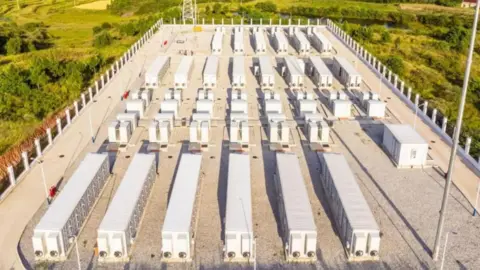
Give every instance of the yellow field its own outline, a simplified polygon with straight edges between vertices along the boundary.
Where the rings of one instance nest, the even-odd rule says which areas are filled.
[[[444,12],[462,14],[473,14],[474,10],[473,9],[469,9],[457,7],[446,7],[437,5],[429,4],[400,4],[399,6],[401,10],[414,11],[423,11],[440,12]]]
[[[98,10],[105,10],[107,7],[111,2],[111,0],[100,0],[102,1],[97,1],[89,3],[76,6],[75,8],[79,9]]]

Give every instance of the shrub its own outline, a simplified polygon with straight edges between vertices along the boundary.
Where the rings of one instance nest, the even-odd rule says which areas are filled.
[[[277,7],[276,4],[270,1],[265,1],[267,2],[260,2],[256,4],[255,5],[256,8],[259,9],[264,12],[275,12],[277,11]]]
[[[112,43],[113,39],[109,33],[107,32],[101,32],[101,33],[95,36],[94,38],[93,45],[97,48],[101,48],[109,45]]]
[[[21,53],[22,49],[22,40],[20,37],[16,36],[17,37],[10,38],[7,42],[5,46],[5,49],[8,55],[12,55],[16,54]]]

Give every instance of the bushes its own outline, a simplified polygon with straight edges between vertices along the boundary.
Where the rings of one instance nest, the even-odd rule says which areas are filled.
[[[404,65],[403,60],[400,56],[394,55],[395,56],[391,56],[386,59],[385,64],[388,67],[395,73],[401,76],[403,75],[404,71]]]
[[[11,55],[48,48],[51,44],[50,43],[50,37],[47,33],[46,26],[41,23],[28,23],[24,25],[20,26],[13,23],[5,23],[0,25],[0,54],[6,54]]]
[[[94,47],[98,48],[102,48],[106,46],[111,45],[113,39],[111,35],[107,32],[102,32],[100,33],[94,37],[93,44]]]
[[[256,4],[255,3],[255,8],[256,8],[264,12],[276,12],[277,10],[277,6],[273,2],[269,1],[265,2],[260,2]]]

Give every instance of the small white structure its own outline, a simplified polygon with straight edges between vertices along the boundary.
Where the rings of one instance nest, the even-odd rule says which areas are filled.
[[[288,146],[289,142],[289,137],[290,129],[287,122],[286,123],[286,119],[285,115],[281,114],[279,115],[269,114],[268,120],[269,128],[269,137],[270,143],[279,143],[283,145],[287,144]]]
[[[305,120],[308,139],[310,143],[318,143],[327,144],[329,141],[329,134],[330,128],[327,123],[320,114],[305,114]]]
[[[249,140],[249,133],[248,114],[242,113],[231,113],[230,116],[230,142],[233,143],[238,143],[242,145],[248,144]]]
[[[211,117],[213,114],[213,110],[214,104],[212,100],[206,99],[196,100],[196,113],[208,113]]]
[[[331,87],[333,83],[333,75],[329,69],[323,61],[319,56],[311,56],[309,59],[307,67],[307,73],[315,84],[320,88],[331,88]]]
[[[428,144],[410,125],[402,124],[386,124],[384,128],[383,141],[383,145],[389,155],[398,168],[419,167],[426,165],[428,153]]]
[[[276,92],[271,90],[265,90],[264,93],[264,100],[272,99],[279,100],[280,100],[280,96],[279,93]]]
[[[208,144],[209,140],[210,121],[211,119],[209,114],[207,113],[194,113],[192,116],[192,120],[190,124],[190,142],[196,143],[207,144]]]
[[[288,54],[289,43],[282,29],[280,28],[279,30],[274,32],[273,35],[273,42],[276,52],[280,55],[284,55]]]
[[[309,113],[312,114],[316,113],[317,111],[317,104],[315,100],[307,99],[301,99],[299,100],[298,100],[296,108],[297,110],[297,114],[298,116],[303,118],[305,114]]]
[[[243,27],[239,26],[240,27],[236,27],[234,33],[233,48],[234,54],[242,54],[242,56],[245,52],[244,45],[244,36]]]
[[[367,114],[368,116],[374,118],[384,118],[385,116],[386,107],[386,103],[380,100],[369,100],[366,102]]]
[[[170,57],[168,56],[160,56],[155,59],[155,60],[150,66],[146,73],[145,74],[145,85],[148,87],[156,88],[156,87],[160,86],[161,82],[162,79],[168,70],[170,66]]]
[[[151,123],[149,127],[149,141],[158,143],[163,144],[168,144],[170,136],[173,131],[174,123],[174,113],[159,113]]]
[[[340,118],[350,118],[351,116],[351,101],[347,100],[338,99],[332,101],[332,108],[334,116]]]
[[[192,56],[183,56],[181,61],[174,75],[174,88],[177,89],[184,89],[188,88],[191,75],[194,65],[194,57]]]
[[[121,122],[130,122],[132,130],[132,134],[138,126],[139,116],[139,115],[135,113],[121,113],[117,114],[117,120]]]
[[[285,66],[286,70],[284,76],[285,74],[286,81],[290,88],[293,89],[299,89],[303,88],[304,82],[304,65],[302,69],[302,66],[300,62],[302,60],[295,58],[297,57],[290,56],[286,56],[284,59]]]
[[[132,100],[136,100],[140,99],[145,101],[145,105],[147,109],[148,108],[151,102],[152,98],[152,91],[148,89],[142,89],[144,90],[140,90],[132,91],[130,95]]]
[[[233,113],[242,113],[247,114],[248,112],[248,103],[246,100],[238,99],[232,99],[230,105],[230,112]]]
[[[311,46],[310,48],[310,43],[303,32],[301,31],[295,31],[294,35],[293,33],[293,38],[292,42],[299,55],[308,55],[310,52]]]
[[[253,33],[255,49],[255,53],[258,54],[262,54],[266,53],[266,48],[267,48],[263,32],[259,31]]]
[[[342,57],[334,56],[333,61],[333,72],[340,78],[340,82],[344,84],[347,88],[352,89],[360,89],[362,81],[362,77],[360,73],[356,70],[348,60]]]
[[[164,100],[177,100],[179,104],[180,103],[182,102],[182,90],[167,90],[165,94],[164,95]]]
[[[267,115],[271,113],[278,113],[276,114],[282,113],[282,104],[280,100],[276,99],[265,99],[264,102],[264,111]]]
[[[203,73],[203,86],[205,89],[209,89],[217,87],[217,81],[219,70],[218,68],[219,64],[219,57],[217,56],[212,55],[208,57],[207,58]]]
[[[109,126],[108,129],[108,139],[110,143],[116,143],[127,144],[130,139],[132,134],[132,130],[131,123],[127,121],[122,122],[118,121],[112,121]]]
[[[165,100],[161,102],[160,107],[161,112],[164,113],[169,113],[173,114],[174,118],[177,118],[178,116],[179,108],[179,104],[178,100],[174,99],[168,99],[170,100]]]
[[[205,90],[203,89],[201,89],[198,91],[198,95],[197,100],[209,100],[213,101],[214,99],[213,91],[209,89]]]
[[[245,67],[245,61],[243,56],[234,56],[232,60],[233,67],[232,70],[232,88],[244,88],[246,84]]]
[[[128,113],[136,113],[138,114],[140,118],[144,118],[145,116],[146,105],[145,100],[141,99],[137,99],[135,100],[128,100],[126,101],[125,112]]]
[[[224,31],[216,31],[213,37],[211,44],[212,54],[215,55],[219,55],[221,54],[223,49],[223,41]]]
[[[321,33],[320,33],[318,29],[315,29],[310,37],[312,44],[319,53],[329,53],[333,50],[331,42]]]
[[[259,59],[260,74],[259,75],[259,82],[261,89],[273,89],[275,84],[275,74],[269,56],[260,56]]]
[[[247,92],[244,90],[236,89],[231,91],[231,100],[234,100],[239,99],[247,101],[247,96],[248,98]]]

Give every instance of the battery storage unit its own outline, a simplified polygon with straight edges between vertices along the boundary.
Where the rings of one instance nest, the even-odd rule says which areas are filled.
[[[254,38],[255,52],[257,54],[265,54],[267,48],[263,32],[262,31],[258,31],[253,33]]]
[[[148,89],[145,89],[141,90],[132,91],[130,95],[132,100],[144,100],[145,102],[145,106],[148,108],[151,102],[152,98],[152,91]]]
[[[162,144],[168,144],[170,136],[173,131],[174,125],[174,113],[164,112],[156,115],[154,120],[151,121],[149,128],[149,141]]]
[[[235,28],[233,40],[233,48],[234,54],[243,54],[245,53],[244,42],[244,36],[243,27],[240,26]]]
[[[203,73],[203,87],[206,89],[211,89],[217,87],[217,81],[219,68],[219,60],[218,56],[210,55],[212,56],[208,56],[206,62]]]
[[[277,54],[282,55],[288,54],[288,52],[289,44],[287,39],[282,28],[279,29],[279,30],[273,33],[273,43],[275,47]]]
[[[235,89],[240,88],[244,88],[246,84],[245,65],[245,61],[243,56],[236,56],[232,58],[232,66],[233,64],[232,73],[232,87]]]
[[[340,82],[344,84],[347,88],[352,89],[359,89],[361,85],[362,81],[362,77],[360,73],[356,70],[348,60],[342,57],[334,56],[333,59],[333,72],[340,78]]]
[[[420,135],[420,134],[409,125],[405,124],[388,124],[384,126],[383,145],[392,160],[398,168],[402,168],[421,167],[426,165],[428,154],[428,144]]]
[[[274,177],[280,219],[279,220],[282,233],[282,239],[284,243],[285,253],[287,261],[316,261],[316,255],[317,231],[314,221],[312,210],[297,156],[290,153],[276,153],[276,169]]]
[[[229,156],[227,193],[226,210],[225,235],[225,239],[224,256],[226,261],[241,261],[253,258],[253,241],[254,243],[252,216],[251,189],[250,158],[248,154],[241,154],[231,153]]]
[[[161,85],[161,81],[167,72],[169,67],[170,67],[170,57],[168,56],[158,56],[150,66],[146,73],[145,74],[145,84],[147,87],[156,88]]]
[[[295,48],[299,54],[300,55],[307,55],[310,53],[310,49],[311,49],[310,43],[303,32],[299,30],[294,32],[292,42],[295,47]]]
[[[312,44],[319,53],[331,53],[332,51],[332,45],[330,41],[321,33],[318,30],[313,32],[311,36],[311,40]]]
[[[259,58],[260,76],[259,81],[261,89],[273,89],[275,85],[275,75],[274,70],[272,66],[271,61],[269,56],[260,56]]]
[[[175,261],[182,262],[191,260],[191,254],[193,241],[192,236],[193,233],[192,228],[192,214],[194,210],[195,201],[200,174],[202,160],[202,156],[197,154],[187,154],[182,154],[175,178],[173,187],[169,201],[165,218],[162,230],[162,259],[166,261]]]
[[[58,196],[49,207],[34,230],[32,239],[35,259],[40,260],[65,260],[67,252],[71,245],[69,238],[73,236],[78,236],[83,225],[94,205],[110,174],[110,168],[108,154],[88,153],[68,181]]]
[[[221,31],[216,31],[214,35],[213,36],[211,44],[212,55],[220,55],[222,52],[223,43],[223,39],[224,33]]]
[[[285,56],[284,61],[286,69],[285,75],[287,83],[291,89],[300,89],[303,87],[304,83],[304,74],[301,67],[297,58],[292,56]]]
[[[314,83],[320,88],[331,88],[333,83],[333,75],[332,73],[323,61],[319,56],[311,56],[308,61],[307,70],[308,74]]]
[[[111,122],[108,128],[108,139],[110,143],[117,143],[124,144],[128,143],[131,137],[132,133],[132,127],[130,122],[129,121],[125,121],[121,122],[116,120]]]
[[[145,100],[141,99],[138,99],[134,100],[128,100],[124,103],[126,103],[125,110],[126,113],[134,113],[138,114],[139,118],[144,118],[145,114],[146,106]]]
[[[174,88],[177,89],[183,89],[188,88],[189,83],[192,71],[193,71],[194,63],[194,57],[192,56],[183,56],[174,76]]]
[[[369,260],[379,260],[380,236],[380,230],[352,172],[344,156],[339,153],[323,153],[317,152],[320,162],[320,172],[322,184],[332,215],[332,221],[341,240],[348,258],[350,261]]]
[[[134,243],[139,229],[139,225],[151,190],[156,177],[156,157],[152,154],[145,154],[137,153],[130,164],[115,194],[97,231],[97,240],[99,255],[99,261],[128,261],[132,246]]]

